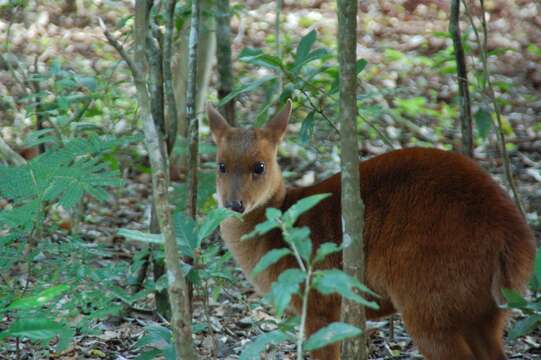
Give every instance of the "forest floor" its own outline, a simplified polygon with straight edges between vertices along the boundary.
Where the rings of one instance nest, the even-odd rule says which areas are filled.
[[[383,116],[381,122],[389,134],[397,132],[430,139],[447,120],[433,114],[446,112],[456,92],[455,77],[440,72],[446,61],[426,65],[426,60],[441,57],[450,41],[441,35],[448,28],[447,2],[414,0],[399,2],[382,0],[369,5],[361,5],[362,13],[359,29],[359,56],[368,60],[369,67],[362,86],[367,92],[373,89],[399,89],[401,98],[426,98],[427,104],[399,103],[395,101],[396,92],[375,97],[372,102],[388,108],[403,107],[404,122],[391,122]],[[494,0],[487,2],[489,32],[488,47],[498,55],[490,57],[489,66],[497,85],[497,92],[503,104],[504,121],[511,129],[508,138],[512,145],[511,160],[521,196],[536,232],[537,240],[541,242],[541,106],[541,4],[524,0]],[[28,64],[32,64],[36,55],[40,66],[57,58],[73,67],[96,73],[108,68],[118,57],[106,44],[96,19],[100,15],[110,27],[130,12],[129,1],[124,1],[122,6],[112,6],[105,2],[88,12],[80,10],[78,14],[64,14],[58,2],[37,5],[12,19],[10,50]],[[208,303],[208,311],[204,311],[200,302],[195,301],[194,320],[200,323],[210,323],[213,332],[203,331],[194,336],[200,358],[235,359],[250,338],[275,328],[270,308],[262,304],[241,272],[237,268],[234,272],[237,282],[226,284],[217,301]],[[116,259],[129,259],[138,245],[128,242],[116,235],[119,228],[145,229],[150,179],[148,174],[129,174],[125,188],[116,193],[113,207],[89,203],[87,210],[93,220],[82,224],[81,233],[85,240],[107,245],[115,256],[104,260],[101,267]],[[122,318],[113,318],[95,325],[104,332],[98,336],[78,336],[68,350],[54,357],[60,359],[100,358],[105,359],[134,359],[139,351],[133,347],[149,324],[164,324],[163,320],[151,311],[142,311],[139,307],[152,310],[153,300],[151,295],[136,309],[130,309]],[[295,1],[285,0],[283,12],[285,41],[295,42],[312,28],[316,28],[322,42],[333,46],[336,26],[333,1],[309,0],[300,5]],[[264,47],[274,24],[274,3],[264,4],[253,0],[248,2],[244,11],[232,20],[235,56],[244,47]],[[388,319],[370,323],[370,359],[421,359],[397,314],[392,322]],[[305,184],[323,179],[336,169],[336,164],[329,168],[324,162],[289,156],[281,160],[284,168],[293,174],[288,181],[292,184]],[[541,330],[514,341],[506,341],[506,351],[511,359],[541,359]],[[501,159],[493,138],[476,148],[476,159],[504,185]],[[23,135],[19,132],[27,122],[17,111],[7,111],[0,106],[4,121],[15,126],[2,126],[2,134],[10,143],[19,144]],[[389,150],[379,141],[363,140],[362,153],[365,158]],[[13,96],[16,86],[8,71],[0,73],[0,94]],[[293,344],[279,346],[266,356],[270,359],[293,359]],[[453,144],[458,130],[450,123],[439,139]],[[408,136],[395,137],[396,146],[416,145]],[[0,43],[4,42],[8,19],[4,18],[0,24]],[[30,347],[22,344],[22,358],[32,358]],[[250,112],[250,105],[243,101],[239,106],[245,114]],[[0,359],[16,358],[14,352],[0,354]],[[247,70],[235,63],[235,71],[246,76]],[[477,55],[476,46],[472,44],[471,64]],[[474,101],[483,101],[482,94],[473,94]],[[119,74],[117,80],[129,78],[125,72]],[[467,33],[468,39],[475,39],[472,31]],[[417,115],[408,116],[408,109]]]

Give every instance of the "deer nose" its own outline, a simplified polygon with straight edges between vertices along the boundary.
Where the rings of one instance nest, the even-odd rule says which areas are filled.
[[[244,212],[244,207],[242,201],[241,201],[233,200],[235,201],[231,201],[226,204],[226,207],[236,212],[240,213]]]

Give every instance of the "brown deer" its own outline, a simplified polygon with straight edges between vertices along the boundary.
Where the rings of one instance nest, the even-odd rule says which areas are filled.
[[[524,289],[533,267],[535,242],[527,223],[507,195],[477,163],[462,155],[430,148],[412,148],[389,152],[360,163],[362,198],[365,204],[364,233],[366,260],[365,283],[379,295],[379,311],[367,309],[367,318],[372,319],[399,312],[414,343],[428,360],[500,360],[506,358],[502,341],[507,312],[498,306],[502,303],[501,288],[508,288],[520,291]],[[277,149],[286,132],[291,107],[290,103],[262,128],[244,129],[231,127],[218,112],[209,106],[208,115],[213,138],[217,145],[217,192],[219,204],[242,214],[242,220],[231,218],[221,223],[221,236],[247,276],[265,253],[272,249],[287,247],[278,230],[250,240],[240,240],[241,236],[253,230],[256,224],[265,221],[265,208],[274,207],[284,211],[303,197],[323,193],[333,194],[299,218],[297,225],[310,227],[314,249],[324,242],[333,241],[340,244],[342,240],[340,208],[341,190],[340,173],[316,185],[299,188],[286,188],[277,159]],[[339,321],[341,301],[338,295],[324,296],[314,290],[309,300],[306,333],[310,334],[332,322]],[[298,265],[294,259],[286,257],[250,280],[260,294],[266,293],[282,271]],[[335,344],[313,352],[312,357],[322,360],[340,359],[339,345]],[[341,253],[328,256],[320,268],[341,268]],[[293,299],[291,308],[298,313],[301,304],[298,299]]]

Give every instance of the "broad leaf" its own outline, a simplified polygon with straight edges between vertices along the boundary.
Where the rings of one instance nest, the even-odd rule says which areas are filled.
[[[302,199],[297,202],[288,209],[284,215],[284,220],[288,225],[292,226],[296,221],[300,215],[309,210],[315,206],[321,201],[326,198],[330,196],[330,194],[316,194],[318,195],[313,195]]]
[[[126,239],[138,241],[155,244],[163,244],[164,242],[162,234],[154,234],[123,228],[118,230],[117,234],[126,238]]]
[[[310,111],[303,121],[302,124],[299,134],[300,139],[303,144],[306,144],[310,139],[312,135],[314,127],[315,111],[315,110]]]
[[[48,340],[64,331],[65,326],[52,320],[40,318],[28,318],[16,320],[8,329],[0,333],[0,340],[9,337],[26,337],[35,340]]]
[[[299,293],[300,289],[300,283],[304,281],[306,274],[298,268],[291,268],[282,272],[276,281],[272,284],[271,291],[267,294],[266,298],[272,303],[276,310],[278,316],[282,315],[289,304],[293,295]]]
[[[349,324],[340,322],[335,322],[321,329],[316,332],[305,342],[304,347],[306,351],[312,351],[345,339],[353,337],[358,336],[362,333],[361,330]]]
[[[220,224],[224,220],[230,217],[236,216],[238,214],[234,212],[225,208],[217,208],[210,211],[205,218],[203,222],[200,226],[198,231],[199,243],[204,239],[211,235],[214,231]]]
[[[151,345],[157,348],[162,349],[172,342],[172,334],[171,330],[162,326],[156,325],[154,326],[148,326],[144,328],[145,335],[136,342],[135,347],[139,348],[147,345]]]
[[[310,62],[320,59],[329,54],[329,50],[322,48],[321,49],[317,49],[313,51],[300,61],[295,63],[290,71],[295,74],[299,72],[302,68],[305,65]]]
[[[275,70],[279,70],[283,68],[283,64],[280,58],[275,56],[263,53],[260,49],[255,49],[245,48],[239,55],[239,60],[243,62],[261,66]]]
[[[181,253],[188,256],[193,257],[194,251],[199,248],[200,244],[200,239],[197,233],[197,227],[195,221],[190,217],[181,212],[177,212],[175,215],[175,232],[178,243],[179,242],[181,249]]]
[[[264,84],[268,82],[276,79],[276,75],[269,75],[271,76],[266,76],[262,78],[249,83],[243,84],[235,88],[225,97],[219,102],[218,106],[222,106],[226,104],[234,98],[243,93],[252,91],[258,88]]]
[[[316,253],[314,260],[315,263],[322,261],[330,254],[342,251],[342,247],[337,245],[336,243],[328,242],[327,242],[320,245]]]
[[[316,40],[317,36],[316,30],[312,30],[306,35],[302,38],[298,45],[296,52],[296,58],[295,62],[298,63],[302,62],[308,55],[309,54],[312,47]]]
[[[535,260],[535,276],[539,284],[541,284],[541,248],[540,246],[537,250]]]
[[[285,235],[285,240],[293,246],[294,246],[303,260],[308,263],[310,259],[312,252],[312,243],[310,239],[310,229],[307,227],[303,227],[301,228],[293,228],[288,231]]]
[[[492,127],[492,119],[491,114],[486,108],[481,108],[475,113],[474,117],[479,136],[483,139],[486,139]]]
[[[276,345],[285,341],[292,338],[289,335],[279,330],[276,330],[271,332],[262,334],[258,336],[255,340],[247,344],[241,354],[239,360],[260,360],[260,353],[264,351],[268,345]]]
[[[19,299],[15,301],[9,305],[8,309],[26,309],[35,308],[41,306],[66,292],[69,288],[69,286],[64,284],[62,285],[57,285],[42,291],[35,295],[30,296]]]
[[[251,275],[255,277],[259,273],[263,271],[273,264],[279,261],[283,257],[292,253],[288,248],[280,248],[278,249],[273,249],[269,251],[261,258],[257,264],[253,269]]]
[[[374,296],[378,296],[355,278],[350,276],[342,271],[335,269],[319,271],[314,273],[314,279],[311,285],[320,292],[325,295],[336,293],[340,294],[341,296],[373,309],[378,309],[379,307],[375,302],[367,300],[356,293],[355,294],[355,289],[369,294]]]
[[[537,325],[541,323],[541,315],[532,315],[527,317],[516,322],[509,332],[509,336],[511,339],[515,339],[519,337],[527,334],[537,327]]]
[[[508,302],[507,307],[523,309],[528,307],[528,303],[520,294],[513,290],[504,288],[501,291],[503,295],[507,302]]]
[[[257,224],[253,231],[249,233],[242,236],[240,240],[247,240],[252,238],[258,235],[262,235],[274,229],[279,227],[279,219],[283,213],[279,209],[271,208],[266,208],[266,216],[267,220],[261,223]]]

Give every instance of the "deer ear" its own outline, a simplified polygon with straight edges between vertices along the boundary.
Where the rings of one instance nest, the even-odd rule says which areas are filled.
[[[291,99],[290,101],[289,98],[284,108],[271,119],[267,124],[265,128],[270,135],[273,141],[277,143],[281,141],[286,132],[289,118],[291,113],[292,107]]]
[[[217,143],[222,138],[225,133],[230,127],[226,120],[222,116],[211,104],[208,104],[207,109],[210,129],[214,142]]]

